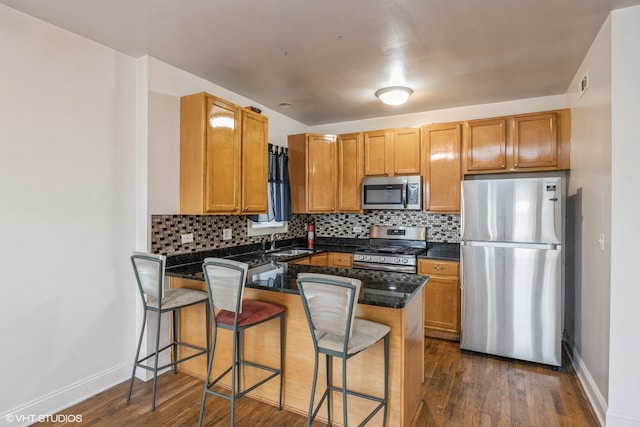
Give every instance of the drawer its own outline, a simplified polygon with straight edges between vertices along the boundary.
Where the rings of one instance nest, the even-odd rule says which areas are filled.
[[[418,259],[418,274],[425,275],[457,276],[459,275],[459,262],[455,261],[436,260],[424,259]]]
[[[335,252],[330,254],[330,265],[335,267],[339,267],[352,268],[353,260],[353,254]]]

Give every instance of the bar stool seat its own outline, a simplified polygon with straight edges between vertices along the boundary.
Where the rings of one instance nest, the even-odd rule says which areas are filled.
[[[207,394],[209,394],[229,400],[231,404],[231,425],[234,426],[235,406],[235,401],[246,394],[275,377],[280,378],[278,402],[278,410],[282,408],[284,353],[284,316],[286,308],[277,304],[261,301],[243,299],[248,268],[248,264],[226,259],[214,258],[205,258],[203,265],[203,269],[214,326],[213,331],[213,344],[209,356],[206,378],[202,399],[198,426],[202,425]],[[279,368],[274,368],[250,361],[244,360],[242,348],[243,342],[243,332],[247,329],[274,319],[279,319],[280,345]],[[225,329],[233,332],[231,365],[213,380],[211,378],[218,329]],[[242,368],[247,366],[271,373],[247,388],[242,389]],[[229,394],[216,391],[212,388],[230,373],[231,385]],[[218,309],[217,315],[213,309]]]
[[[348,425],[347,395],[354,396],[379,403],[359,425],[363,426],[369,421],[382,409],[383,413],[383,426],[386,425],[388,388],[389,338],[390,327],[383,324],[355,317],[356,306],[361,284],[361,280],[337,276],[312,273],[300,273],[297,277],[297,283],[313,340],[315,353],[314,374],[307,423],[307,427],[311,425],[325,400],[327,401],[328,425],[332,425],[331,400],[331,392],[336,391],[342,393],[343,419],[343,427]],[[374,345],[381,340],[384,340],[384,395],[381,397],[353,391],[347,388],[347,360]],[[314,407],[315,394],[317,385],[319,354],[324,354],[326,359],[326,388],[317,405]],[[333,357],[342,359],[342,386],[338,387],[331,385]]]

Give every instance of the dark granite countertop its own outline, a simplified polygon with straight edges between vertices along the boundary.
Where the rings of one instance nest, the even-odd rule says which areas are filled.
[[[423,255],[417,256],[420,258],[433,259],[437,259],[455,261],[460,261],[460,245],[456,243],[427,242],[427,252]]]
[[[298,294],[296,279],[298,273],[309,272],[335,275],[359,279],[362,283],[362,288],[358,303],[393,308],[403,308],[428,281],[428,277],[411,274],[365,270],[291,264],[274,261],[273,269],[248,278],[247,287],[285,293]],[[204,276],[202,270],[202,261],[167,268],[166,272],[167,276],[204,281]],[[265,263],[260,265],[264,260],[255,261],[255,266],[272,264],[271,258]]]

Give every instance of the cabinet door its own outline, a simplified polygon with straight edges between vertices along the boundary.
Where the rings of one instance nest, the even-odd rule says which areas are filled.
[[[393,135],[390,131],[383,130],[379,131],[364,132],[364,176],[382,176],[391,175],[388,162],[390,146],[390,141]]]
[[[460,212],[460,196],[461,162],[460,156],[461,144],[461,123],[456,123],[425,126],[422,130],[423,157],[424,209],[432,212]]]
[[[547,168],[554,169],[558,166],[558,140],[557,117],[557,113],[549,113],[545,114],[538,114],[514,117],[512,134],[513,142],[513,149],[514,169],[543,169]]]
[[[336,150],[335,137],[326,135],[309,135],[307,143],[307,171],[308,177],[307,200],[308,212],[318,212],[329,213],[335,211],[336,165]]]
[[[266,213],[267,209],[267,175],[268,171],[267,140],[267,117],[244,109],[242,112],[242,214]]]
[[[506,119],[490,119],[488,120],[477,120],[467,122],[465,126],[464,145],[464,170],[469,173],[478,172],[496,172],[505,171],[507,167],[506,150],[507,139],[506,136]]]
[[[395,129],[393,135],[393,152],[392,156],[394,166],[393,171],[394,175],[399,175],[420,174],[421,168],[421,157],[420,128],[403,128],[401,129]]]
[[[352,133],[354,134],[339,135],[337,139],[337,168],[338,172],[337,187],[337,200],[336,207],[338,212],[361,212],[361,188],[363,153],[363,139],[361,133]]]
[[[207,118],[205,172],[205,186],[204,209],[205,213],[239,213],[240,209],[241,161],[241,118],[240,109],[234,105],[213,97],[207,97]]]
[[[438,329],[449,332],[459,333],[460,329],[460,298],[459,294],[460,290],[457,277],[437,276],[431,276],[425,288],[425,327]]]
[[[309,265],[316,266],[324,266],[326,267],[328,263],[328,253],[324,252],[326,253],[315,254],[311,256],[310,257]]]

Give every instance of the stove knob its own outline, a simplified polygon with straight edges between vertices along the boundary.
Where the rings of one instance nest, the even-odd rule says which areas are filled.
[[[407,264],[408,262],[408,258],[407,260],[406,258],[402,260],[402,263]]]
[[[366,260],[369,261],[371,260],[371,256],[366,256]]]
[[[359,260],[363,260],[364,258],[364,256],[362,255],[357,255],[356,259]]]
[[[400,258],[395,258],[395,262],[398,263],[400,263]]]
[[[384,262],[385,260],[385,258],[384,257],[380,257],[380,262]]]

